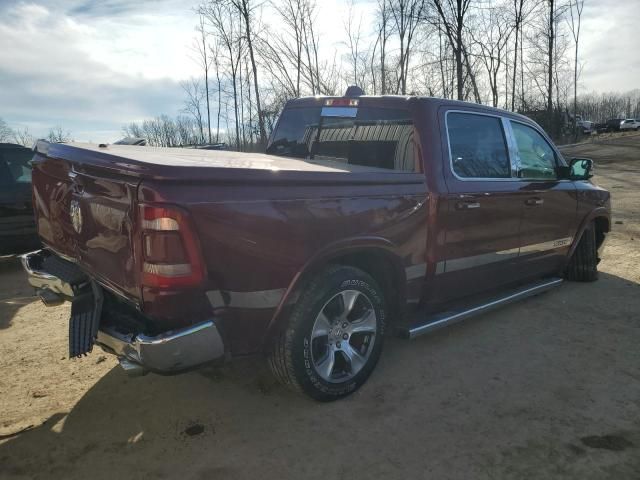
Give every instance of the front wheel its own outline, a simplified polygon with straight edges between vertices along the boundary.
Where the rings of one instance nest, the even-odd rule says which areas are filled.
[[[365,383],[376,365],[382,350],[386,311],[383,292],[372,277],[357,268],[346,266],[332,266],[322,272],[308,284],[293,308],[287,327],[275,340],[269,359],[271,370],[282,383],[317,400],[328,401],[339,399],[352,393]]]
[[[598,273],[597,266],[599,261],[598,257],[596,237],[596,227],[594,222],[592,222],[585,230],[570,260],[565,273],[566,278],[573,281],[590,282],[596,281],[598,277]]]

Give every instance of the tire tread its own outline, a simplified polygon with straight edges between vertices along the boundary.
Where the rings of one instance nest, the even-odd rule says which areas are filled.
[[[275,337],[268,358],[268,364],[273,374],[279,382],[297,392],[308,395],[317,400],[324,401],[333,400],[340,397],[331,397],[326,394],[310,392],[299,381],[295,374],[293,354],[293,343],[304,319],[310,312],[303,311],[299,308],[294,308],[289,318],[287,327]],[[295,303],[299,305],[306,305],[321,290],[327,279],[340,272],[345,273],[349,272],[353,275],[370,277],[364,272],[354,267],[342,265],[330,265],[306,284],[303,291]],[[381,326],[380,334],[384,334],[384,322]],[[372,278],[371,283],[379,289]]]
[[[598,280],[598,272],[597,267],[598,261],[595,231],[595,224],[592,222],[584,231],[567,267],[565,276],[569,280],[583,282],[592,282]]]

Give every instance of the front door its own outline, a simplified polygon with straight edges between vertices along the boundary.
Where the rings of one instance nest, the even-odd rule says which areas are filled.
[[[520,264],[529,277],[537,277],[559,273],[573,240],[578,227],[577,206],[577,193],[573,182],[566,180],[559,180],[555,168],[561,164],[562,160],[549,141],[536,129],[530,125],[511,120],[509,125],[514,143],[517,168],[519,180],[519,196],[523,209],[520,231]]]

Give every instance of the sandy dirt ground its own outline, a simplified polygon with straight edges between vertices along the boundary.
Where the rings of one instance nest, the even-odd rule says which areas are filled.
[[[596,181],[613,193],[614,230],[609,236],[598,283],[589,284],[566,283],[553,291],[410,342],[390,338],[378,367],[366,385],[348,399],[330,404],[316,403],[276,385],[261,359],[243,359],[225,367],[205,369],[179,376],[127,378],[113,358],[97,350],[81,360],[67,360],[68,306],[48,309],[34,298],[19,269],[6,260],[0,266],[0,478],[121,479],[261,479],[368,478],[401,479],[640,479],[640,135],[571,147],[570,155],[594,157],[597,163]]]

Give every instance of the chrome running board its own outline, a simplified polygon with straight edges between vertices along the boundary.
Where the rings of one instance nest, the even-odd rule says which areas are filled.
[[[444,327],[461,321],[468,318],[481,314],[528,297],[536,295],[555,287],[564,281],[562,278],[553,278],[531,284],[482,304],[463,310],[440,313],[427,317],[426,321],[410,325],[400,329],[400,333],[403,337],[411,339],[434,331]]]

